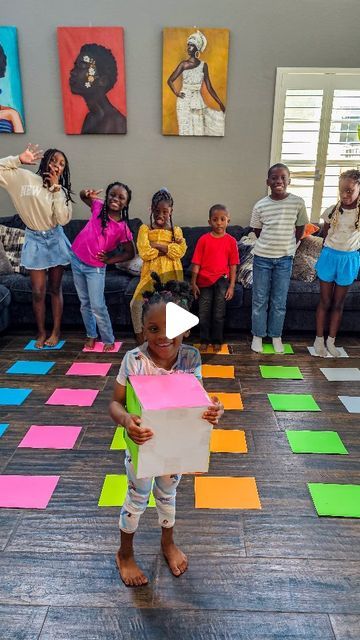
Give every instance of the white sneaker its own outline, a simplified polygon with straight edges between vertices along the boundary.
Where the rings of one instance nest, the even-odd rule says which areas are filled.
[[[317,355],[321,357],[327,357],[328,354],[327,349],[325,345],[324,337],[322,336],[316,336],[313,346],[316,354]]]
[[[335,338],[333,338],[329,336],[327,339],[326,343],[326,347],[330,354],[334,357],[340,357],[340,352],[335,346]]]
[[[251,348],[254,352],[261,353],[262,353],[263,349],[262,338],[263,337],[253,336],[251,347]]]
[[[284,345],[283,345],[281,337],[276,337],[272,338],[272,341],[275,353],[284,353]]]

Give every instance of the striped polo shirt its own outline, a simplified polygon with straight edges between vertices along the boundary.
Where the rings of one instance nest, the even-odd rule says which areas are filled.
[[[295,226],[302,226],[308,223],[308,218],[304,201],[303,199],[293,194],[289,193],[285,199],[281,200],[274,200],[269,196],[264,197],[255,204],[250,223],[251,227],[262,230],[255,243],[254,254],[262,257],[275,258],[294,255],[296,249],[295,232]]]

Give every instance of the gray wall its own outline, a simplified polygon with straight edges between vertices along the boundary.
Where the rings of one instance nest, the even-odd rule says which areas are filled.
[[[175,203],[174,221],[183,225],[207,224],[208,205],[219,201],[228,204],[233,221],[245,225],[248,221],[252,204],[265,193],[265,176],[269,161],[276,68],[280,66],[359,67],[360,0],[192,0],[47,0],[13,0],[1,3],[1,20],[3,25],[16,25],[18,30],[27,132],[23,135],[2,135],[0,139],[0,157],[20,152],[28,142],[39,142],[43,149],[53,145],[64,150],[70,158],[73,186],[77,193],[84,186],[104,187],[115,178],[125,181],[132,187],[134,194],[131,215],[146,218],[151,195],[160,186],[166,185],[174,195]],[[161,135],[161,84],[162,28],[166,26],[189,26],[230,28],[230,43],[226,135],[224,139],[167,137]],[[63,132],[62,107],[55,27],[60,26],[120,25],[125,28],[128,122],[128,134],[124,136],[66,136]],[[0,190],[0,216],[14,211],[7,194]],[[73,217],[86,217],[87,209],[78,200]]]

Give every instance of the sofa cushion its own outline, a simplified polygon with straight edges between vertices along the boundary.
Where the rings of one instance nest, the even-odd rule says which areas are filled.
[[[6,287],[4,285],[0,284],[0,307],[1,313],[5,308],[9,307],[11,300],[11,294],[10,290]]]
[[[0,224],[0,240],[2,243],[9,261],[14,272],[23,273],[27,271],[24,268],[20,266],[22,248],[24,243],[25,235],[24,230],[17,228],[9,227]]]
[[[0,239],[0,275],[13,273],[13,269],[5,250],[2,242]]]

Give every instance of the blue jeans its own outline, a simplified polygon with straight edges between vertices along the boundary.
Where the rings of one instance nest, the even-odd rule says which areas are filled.
[[[292,269],[293,260],[293,256],[285,256],[278,258],[272,258],[262,257],[254,255],[253,274],[252,307],[252,334],[259,337],[281,337],[286,311],[286,303]]]
[[[104,292],[105,284],[106,267],[96,267],[85,264],[71,251],[71,264],[74,282],[81,305],[81,312],[87,335],[90,338],[97,338],[97,326],[99,330],[101,341],[107,344],[113,344],[115,340],[109,315],[105,300]]]

